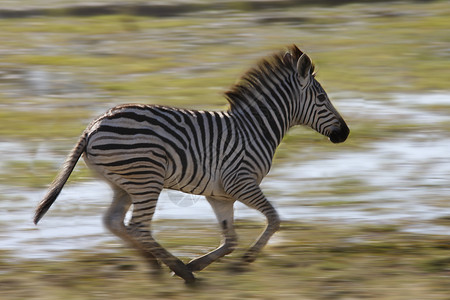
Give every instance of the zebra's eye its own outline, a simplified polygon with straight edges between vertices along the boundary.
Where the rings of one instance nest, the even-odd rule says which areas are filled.
[[[320,101],[318,102],[323,102],[328,98],[324,95],[326,94],[319,94],[317,97],[317,99]]]

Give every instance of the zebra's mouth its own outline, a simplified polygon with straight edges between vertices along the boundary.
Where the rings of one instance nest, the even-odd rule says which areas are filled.
[[[350,130],[349,129],[345,123],[342,123],[340,127],[341,128],[334,128],[331,133],[329,137],[330,141],[333,143],[339,143],[344,142],[347,138],[349,134]]]

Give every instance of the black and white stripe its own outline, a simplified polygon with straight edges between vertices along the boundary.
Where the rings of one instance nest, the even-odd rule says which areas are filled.
[[[236,244],[236,237],[233,227],[233,203],[238,200],[262,212],[267,218],[268,224],[264,232],[244,256],[244,262],[251,262],[279,226],[278,215],[259,188],[260,182],[269,171],[275,151],[289,127],[301,124],[308,126],[329,137],[332,142],[342,142],[348,137],[349,129],[329,100],[325,92],[315,78],[313,65],[309,57],[293,45],[284,53],[276,54],[261,61],[256,67],[245,74],[241,79],[226,95],[231,107],[225,112],[191,110],[152,105],[131,104],[114,107],[92,123],[86,130],[70,156],[60,178],[53,183],[49,193],[39,205],[34,222],[39,220],[56,198],[77,160],[83,151],[86,163],[110,183],[114,191],[114,202],[105,217],[105,224],[113,232],[139,249],[154,267],[159,268],[158,261],[162,261],[187,282],[195,280],[191,272],[201,270],[212,262],[232,251]],[[159,194],[164,187],[194,194],[205,195],[212,206],[222,227],[224,242],[219,248],[185,265],[156,242],[151,235],[150,224]],[[133,211],[130,223],[125,227],[124,216],[132,203]]]
[[[194,194],[209,195],[213,192],[217,177],[226,166],[232,166],[237,153],[242,152],[239,134],[235,127],[235,122],[228,112],[210,112],[176,109],[168,107],[149,105],[123,105],[112,109],[91,125],[86,158],[93,167],[108,176],[120,175],[121,179],[125,176],[142,175],[145,179],[149,168],[156,167],[164,172],[159,175],[164,177],[164,187]],[[141,185],[139,176],[134,176],[135,182],[128,181],[128,185]],[[147,185],[143,184],[142,193]]]

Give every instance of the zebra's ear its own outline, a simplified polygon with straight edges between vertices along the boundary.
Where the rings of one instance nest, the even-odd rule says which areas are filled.
[[[301,85],[305,85],[310,79],[311,74],[312,62],[308,55],[304,53],[300,57],[297,63],[297,68],[299,75],[300,83]]]
[[[287,51],[283,57],[283,60],[284,64],[288,65],[292,65],[293,63],[293,59],[292,55],[288,52]]]

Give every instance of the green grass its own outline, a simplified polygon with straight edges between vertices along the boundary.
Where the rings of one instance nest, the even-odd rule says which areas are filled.
[[[45,188],[51,183],[56,176],[60,166],[56,165],[54,161],[35,160],[27,162],[18,160],[18,161],[7,161],[0,172],[0,184],[10,186],[30,188]],[[71,175],[70,180],[78,182],[85,180],[90,180],[92,177],[92,172],[81,162]]]
[[[50,109],[39,111],[25,111],[4,109],[0,111],[0,136],[7,138],[32,139],[61,138],[73,138],[79,136],[83,131],[89,122],[84,118],[90,114],[86,110],[70,108],[65,108],[61,109]]]

